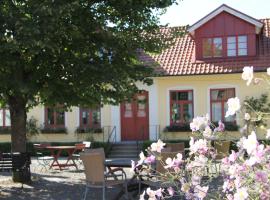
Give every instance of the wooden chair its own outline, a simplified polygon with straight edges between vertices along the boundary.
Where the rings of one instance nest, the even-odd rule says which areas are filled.
[[[217,154],[216,159],[219,160],[229,155],[230,146],[231,142],[229,141],[215,141],[214,143],[214,147],[217,151]]]
[[[171,152],[184,152],[185,147],[185,143],[168,143],[167,142],[166,147],[171,148]]]
[[[216,149],[217,153],[215,160],[214,166],[215,168],[215,173],[219,173],[220,169],[220,163],[223,158],[229,155],[231,141],[214,141],[214,148]]]
[[[37,162],[40,168],[40,171],[43,171],[43,168],[45,171],[49,171],[48,170],[50,166],[50,163],[53,162],[54,158],[51,156],[45,156],[42,151],[43,150],[48,146],[50,146],[50,144],[48,143],[41,143],[39,144],[33,144],[34,148],[36,152],[36,156]]]
[[[83,162],[85,170],[86,180],[86,186],[83,199],[85,200],[87,196],[88,190],[90,188],[102,188],[102,195],[103,200],[106,200],[105,196],[106,188],[109,187],[120,187],[124,188],[126,199],[128,199],[128,195],[126,177],[125,173],[124,175],[124,179],[122,180],[110,180],[106,179],[105,173],[104,168],[105,170],[104,161],[105,161],[103,156],[102,153],[98,152],[89,152],[91,153],[81,152],[80,157]]]

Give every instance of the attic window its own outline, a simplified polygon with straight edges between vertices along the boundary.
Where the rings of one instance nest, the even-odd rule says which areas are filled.
[[[245,35],[241,35],[243,36],[233,36],[227,37],[227,55],[228,57],[237,56],[246,56],[247,54],[247,36]]]
[[[215,38],[207,38],[203,39],[203,57],[205,58],[218,57],[222,57],[222,39],[221,37],[217,37]]]

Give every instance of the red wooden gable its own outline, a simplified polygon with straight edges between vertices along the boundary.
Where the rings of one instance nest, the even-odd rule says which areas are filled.
[[[232,15],[224,11],[213,18],[198,28],[194,31],[194,38],[196,46],[196,59],[198,60],[203,59],[203,55],[202,42],[203,38],[207,38],[222,37],[223,45],[223,54],[222,59],[226,58],[226,38],[229,36],[233,36],[246,35],[247,37],[248,55],[246,56],[256,56],[256,29],[255,25],[252,24],[239,18]]]

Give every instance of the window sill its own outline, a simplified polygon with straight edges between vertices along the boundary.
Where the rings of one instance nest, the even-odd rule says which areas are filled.
[[[190,125],[188,124],[185,124],[181,125],[173,125],[167,126],[164,128],[164,132],[191,132]]]
[[[102,131],[103,133],[102,128],[98,128],[84,127],[77,127],[76,132],[77,134],[84,133],[102,133]]]
[[[67,131],[66,127],[43,127],[45,128],[41,129],[41,133],[44,134],[67,134]]]
[[[11,127],[0,127],[0,135],[10,135],[11,133]]]

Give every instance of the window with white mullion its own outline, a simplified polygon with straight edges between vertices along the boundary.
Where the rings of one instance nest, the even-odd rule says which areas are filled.
[[[227,40],[227,55],[228,57],[235,56],[236,56],[236,37],[228,37]]]

